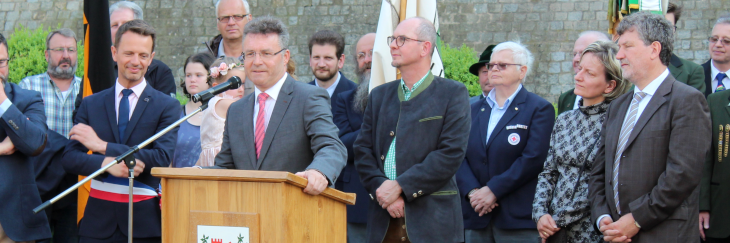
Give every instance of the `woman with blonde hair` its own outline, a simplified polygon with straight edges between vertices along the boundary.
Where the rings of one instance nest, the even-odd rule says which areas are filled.
[[[244,84],[242,84],[236,89],[229,90],[211,98],[208,102],[208,109],[203,111],[201,127],[201,143],[202,151],[196,165],[203,167],[209,166],[213,166],[216,155],[220,152],[223,137],[223,133],[227,111],[232,103],[243,97],[244,91]],[[210,69],[210,76],[212,80],[213,86],[223,83],[233,76],[238,76],[244,83],[246,79],[243,65],[238,59],[229,57],[223,57],[214,61]]]
[[[597,145],[610,102],[628,91],[632,84],[623,79],[619,61],[615,57],[619,47],[611,41],[598,41],[589,45],[582,53],[579,70],[575,77],[575,94],[582,97],[579,109],[564,112],[558,116],[551,136],[550,149],[542,172],[538,177],[538,183],[534,199],[532,218],[537,224],[538,231],[544,242],[604,242],[600,232],[596,232],[594,223],[590,222],[590,212],[588,194],[588,185],[589,175],[598,150]]]

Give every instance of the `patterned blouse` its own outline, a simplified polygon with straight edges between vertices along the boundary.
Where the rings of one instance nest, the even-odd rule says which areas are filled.
[[[582,99],[580,108],[562,113],[558,117],[551,136],[550,148],[543,170],[538,177],[538,183],[534,200],[532,217],[536,223],[542,215],[551,214],[558,227],[562,227],[582,219],[590,214],[588,195],[588,183],[590,172],[598,150],[596,146],[609,103],[604,102],[588,107],[582,106]],[[583,172],[579,174],[584,163],[587,163]]]

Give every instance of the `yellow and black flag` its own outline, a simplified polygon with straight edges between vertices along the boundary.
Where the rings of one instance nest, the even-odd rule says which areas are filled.
[[[113,87],[115,80],[113,61],[111,51],[112,42],[109,11],[109,4],[108,0],[84,0],[84,64],[85,66],[81,97],[85,97],[108,88]],[[90,183],[88,183],[78,189],[78,214],[77,223],[83,216],[85,207],[87,202],[90,189]],[[80,98],[77,101],[77,108],[80,103]],[[80,176],[80,180],[84,178]]]

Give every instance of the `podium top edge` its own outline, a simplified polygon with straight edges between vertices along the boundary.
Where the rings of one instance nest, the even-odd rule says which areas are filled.
[[[225,169],[209,169],[187,168],[174,168],[156,167],[151,169],[151,174],[156,177],[162,178],[173,179],[202,180],[227,181],[256,182],[262,182],[271,183],[284,182],[301,188],[305,188],[308,180],[285,171],[265,171],[247,170]],[[333,188],[327,188],[320,195],[351,205],[355,205],[355,194],[342,192]]]

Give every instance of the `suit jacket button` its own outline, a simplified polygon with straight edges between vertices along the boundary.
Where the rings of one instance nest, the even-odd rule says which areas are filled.
[[[406,229],[406,225],[404,225],[406,224],[402,225],[402,229]]]
[[[385,159],[384,155],[381,155],[381,160],[384,160]]]
[[[406,237],[402,237],[401,240],[401,241],[405,242],[406,241]]]
[[[413,197],[416,198],[417,198],[418,194],[417,193],[413,193]]]
[[[422,195],[423,194],[422,190],[419,190],[418,193],[420,195]]]
[[[394,131],[390,131],[390,136],[394,136],[395,135]]]

